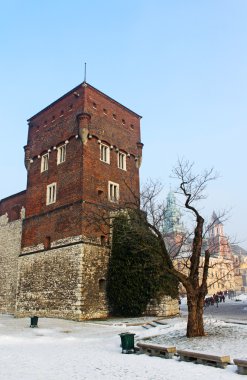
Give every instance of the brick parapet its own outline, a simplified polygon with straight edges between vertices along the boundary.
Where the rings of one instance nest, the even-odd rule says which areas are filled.
[[[20,192],[7,197],[0,200],[0,216],[7,214],[9,222],[21,219],[21,210],[26,207],[26,190]]]

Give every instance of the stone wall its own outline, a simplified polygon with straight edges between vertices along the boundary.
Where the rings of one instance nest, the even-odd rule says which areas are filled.
[[[37,315],[41,317],[55,317],[76,320],[81,320],[99,318],[106,318],[108,314],[108,307],[106,295],[106,281],[110,250],[108,246],[103,246],[94,242],[87,241],[82,235],[58,240],[52,243],[48,250],[42,244],[25,248],[21,249],[22,219],[9,222],[8,215],[0,215],[0,313],[13,313],[18,317]],[[177,300],[173,300],[169,297],[165,297],[159,303],[155,302],[150,303],[146,314],[154,316],[171,316],[179,313]],[[24,217],[24,211],[21,216]]]
[[[16,310],[15,315],[19,317],[35,315],[42,317],[55,317],[76,320],[105,317],[107,316],[107,306],[104,287],[104,280],[106,276],[106,269],[109,255],[106,247],[86,244],[81,241],[75,244],[56,247],[33,254],[31,252],[24,254],[19,258],[18,273],[18,284]]]
[[[84,252],[82,274],[83,272],[82,283],[82,313],[81,315],[82,319],[103,318],[107,317],[108,313],[108,306],[106,296],[106,281],[108,264],[109,260],[110,250],[108,247],[93,245],[84,245]]]
[[[16,291],[17,281],[17,268],[18,256],[20,252],[21,247],[21,243],[22,221],[21,219],[10,222],[7,214],[0,216],[0,313],[13,313],[15,308]]]
[[[145,315],[149,316],[164,317],[168,317],[178,315],[180,312],[179,307],[179,303],[177,299],[173,299],[169,296],[165,296],[160,300],[158,301],[154,300],[150,302],[147,308]]]
[[[52,244],[51,248],[46,250],[43,245],[24,249],[19,257],[21,245],[22,219],[10,222],[7,215],[1,215],[0,221],[0,313],[13,313],[18,317],[28,317],[34,315],[42,317],[53,317],[80,320],[99,318],[106,318],[108,314],[108,308],[106,296],[106,281],[110,250],[109,247],[83,241],[82,236],[57,241]],[[165,296],[159,303],[155,302],[150,303],[146,315],[159,316],[170,316],[179,314],[178,301]]]

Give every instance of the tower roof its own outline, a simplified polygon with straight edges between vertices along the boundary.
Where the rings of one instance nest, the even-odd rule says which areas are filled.
[[[222,224],[222,222],[221,222],[219,217],[217,215],[215,211],[213,211],[212,218],[212,220],[216,226],[217,225]]]
[[[136,116],[136,117],[140,119],[143,117],[123,105],[107,95],[89,84],[85,82],[82,82],[82,83],[75,87],[71,90],[63,95],[43,109],[31,117],[27,120],[29,122],[45,111],[50,108],[63,99],[72,93],[76,92],[77,91],[82,88],[84,89],[88,87],[102,96],[106,98],[112,102],[116,104],[122,108]]]

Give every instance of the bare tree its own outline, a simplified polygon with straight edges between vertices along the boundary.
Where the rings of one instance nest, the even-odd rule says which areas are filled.
[[[179,182],[178,191],[183,197],[185,209],[192,214],[194,222],[194,227],[192,232],[183,236],[173,249],[173,254],[171,254],[171,248],[164,237],[163,227],[166,216],[164,203],[160,199],[161,186],[158,182],[149,181],[141,192],[141,205],[138,197],[131,193],[130,188],[130,201],[120,206],[114,205],[105,206],[107,205],[97,206],[96,212],[93,208],[88,218],[91,224],[93,217],[95,223],[104,228],[104,233],[110,233],[113,217],[121,211],[128,212],[128,209],[135,212],[135,219],[137,214],[142,223],[137,223],[139,229],[143,225],[147,226],[155,235],[159,243],[159,249],[165,271],[178,280],[186,290],[188,308],[187,337],[205,336],[203,315],[204,307],[204,300],[208,290],[207,285],[207,281],[210,262],[210,249],[203,244],[207,227],[196,202],[205,199],[205,191],[208,183],[216,179],[217,175],[213,169],[205,170],[202,174],[196,175],[193,174],[193,164],[183,160],[179,160],[173,171],[174,175]],[[183,264],[186,267],[186,271],[178,266],[176,260],[179,256],[184,257]]]
[[[197,202],[205,198],[205,190],[209,182],[216,179],[217,175],[213,169],[207,170],[199,175],[193,175],[193,164],[183,160],[179,160],[173,171],[174,176],[178,179],[179,183],[178,192],[184,197],[184,207],[194,216],[194,228],[192,233],[183,236],[180,241],[176,245],[176,250],[173,246],[173,256],[169,251],[170,248],[165,241],[163,233],[159,227],[160,219],[160,211],[156,215],[156,210],[161,210],[150,190],[143,192],[150,195],[145,197],[144,207],[148,216],[147,220],[150,228],[156,235],[160,242],[160,246],[167,265],[166,270],[181,282],[187,293],[188,314],[187,329],[187,337],[205,336],[203,316],[204,306],[204,300],[207,293],[207,281],[210,262],[210,249],[203,244],[205,229],[205,222],[197,205]],[[174,258],[183,257],[183,264],[186,269],[179,267],[178,261]],[[190,240],[190,244],[186,243]]]

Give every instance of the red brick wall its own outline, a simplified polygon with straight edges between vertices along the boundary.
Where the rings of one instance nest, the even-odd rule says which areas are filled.
[[[83,151],[84,152],[83,169],[83,198],[88,201],[93,202],[108,202],[108,181],[110,181],[119,184],[120,192],[120,203],[124,204],[133,197],[129,188],[137,195],[139,194],[139,171],[136,167],[134,157],[126,158],[127,171],[118,168],[117,161],[118,154],[114,149],[110,150],[110,164],[100,161],[100,147],[96,138],[89,140],[89,141]],[[102,191],[104,192],[98,195],[98,191]]]
[[[57,150],[53,150],[49,153],[48,170],[41,172],[41,159],[35,158],[30,166],[30,169],[28,173],[28,181],[27,190],[26,217],[37,215],[57,208],[64,205],[72,203],[80,199],[82,190],[81,185],[82,148],[82,145],[79,139],[71,138],[66,146],[66,161],[58,165],[57,164]],[[55,182],[57,183],[57,199],[56,203],[50,205],[46,205],[46,190],[48,185]],[[49,133],[47,136],[47,144],[49,144]]]
[[[83,88],[80,87],[78,91],[79,97],[74,96],[72,92],[57,101],[30,119],[28,138],[28,145],[30,146],[30,150],[31,157],[41,154],[54,146],[60,142],[67,140],[69,137],[78,133],[76,118],[77,114],[83,112]]]
[[[23,220],[22,248],[41,244],[45,244],[47,237],[50,237],[51,243],[56,240],[68,238],[72,236],[77,236],[81,234],[82,213],[81,208],[81,203],[76,203],[66,207],[57,209],[38,216],[34,216]]]
[[[9,221],[13,221],[19,219],[20,219],[20,212],[22,207],[26,207],[26,191],[23,191],[3,199],[0,202],[0,216],[6,214],[4,213],[8,213]]]
[[[135,114],[110,99],[95,91],[90,87],[86,87],[85,111],[91,115],[91,121],[89,131],[96,138],[90,139],[84,149],[83,175],[84,185],[84,198],[91,201],[97,201],[98,198],[97,189],[103,189],[102,199],[107,201],[107,192],[108,180],[120,184],[120,202],[124,202],[130,197],[129,186],[137,196],[139,193],[139,171],[136,167],[135,157],[138,153],[136,143],[140,141],[140,118]],[[110,164],[100,161],[100,149],[97,138],[108,145],[114,147],[110,151]],[[118,168],[117,161],[118,154],[116,148],[125,153],[130,153],[131,155],[127,160],[127,170],[125,171]]]

